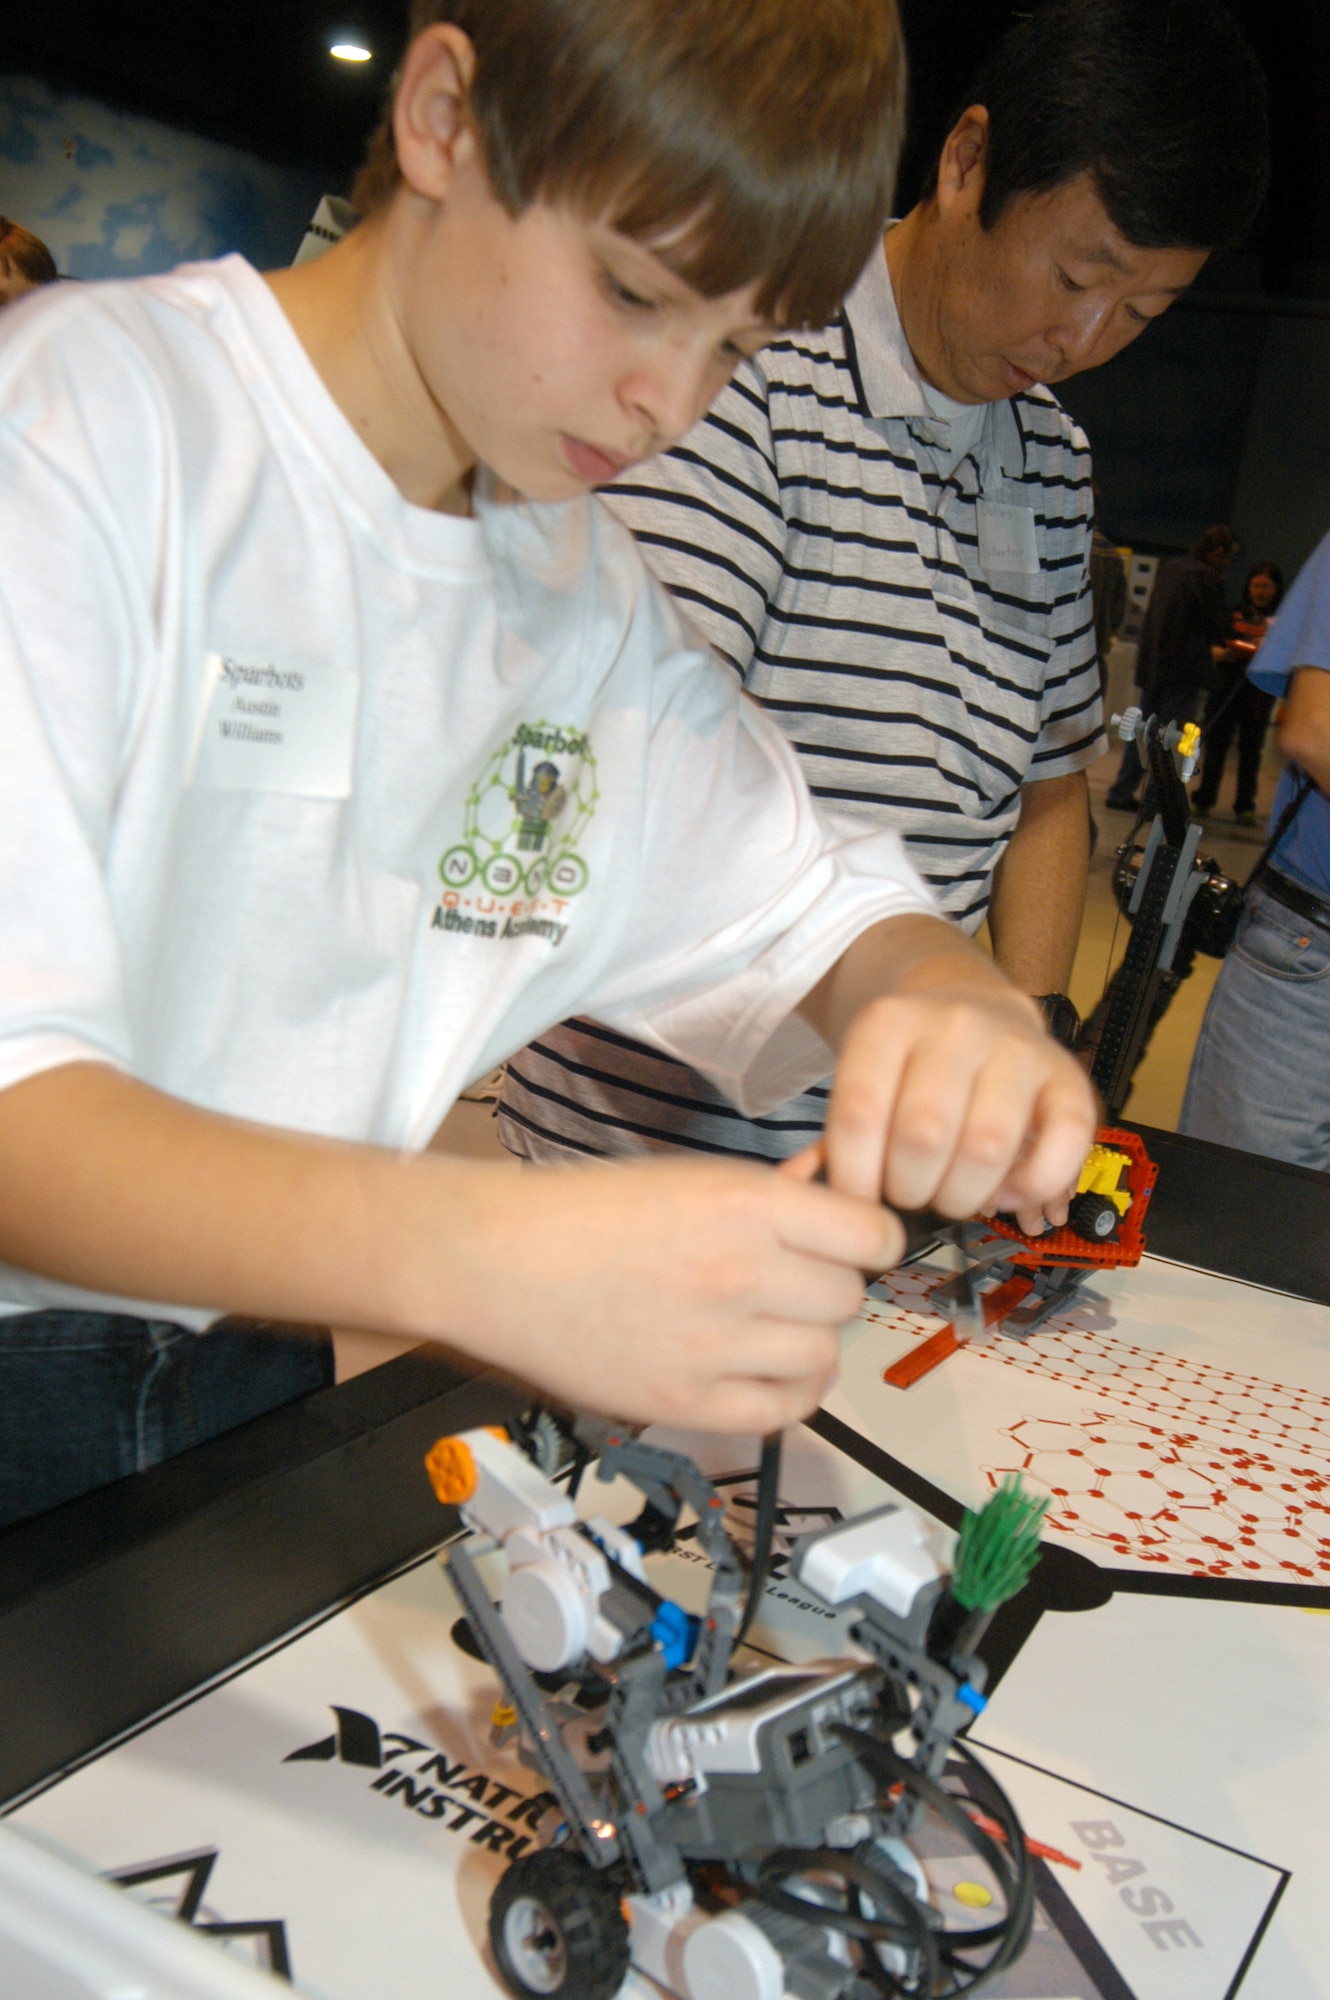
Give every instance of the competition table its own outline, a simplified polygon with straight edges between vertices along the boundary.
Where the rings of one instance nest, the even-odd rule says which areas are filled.
[[[1297,1464],[1275,1545],[1267,1519],[1222,1560],[1165,1559],[1136,1528],[1116,1538],[1068,1498],[1031,1588],[995,1623],[985,1647],[998,1695],[973,1735],[1006,1762],[1023,1813],[1055,1822],[1062,1788],[1075,1785],[1081,1818],[1124,1851],[1103,1870],[1112,1907],[1078,1915],[1063,1896],[1090,1994],[1114,2000],[1330,1998],[1330,1955],[1311,1946],[1317,1879],[1329,1877],[1330,1653],[1330,1615],[1330,1544],[1312,1513],[1330,1514],[1330,1382],[1330,1178],[1140,1127],[1161,1173],[1146,1227],[1164,1301],[1211,1273],[1258,1317],[1265,1298],[1288,1366],[1270,1392],[1297,1405],[1281,1419]],[[129,1751],[195,1725],[218,1695],[285,1675],[285,1700],[337,1606],[382,1604],[382,1636],[442,1588],[436,1567],[411,1571],[456,1525],[431,1496],[420,1462],[438,1435],[509,1416],[520,1404],[512,1388],[418,1352],[262,1419],[153,1471],[0,1534],[0,1798],[16,1820],[71,1840],[80,1785],[90,1801],[136,1783]],[[792,1534],[823,1507],[830,1485],[856,1508],[895,1492],[955,1527],[973,1482],[955,1452],[993,1459],[984,1427],[1005,1378],[993,1372],[914,1403],[877,1389],[892,1329],[914,1333],[900,1289],[850,1340],[842,1384],[793,1444]],[[429,1699],[413,1687],[409,1730],[389,1739],[335,1688],[310,1692],[310,1716],[334,1733],[283,1755],[384,1768],[388,1741],[432,1747]],[[1067,1430],[1071,1375],[1062,1361],[1047,1392],[1065,1399],[1000,1425],[1039,1478],[1058,1424]],[[793,1598],[773,1589],[769,1649],[808,1656]],[[1244,1381],[1230,1344],[1223,1370],[1184,1359],[1190,1401]],[[1168,1892],[1127,1848],[1167,1841]],[[1118,1446],[1137,1445],[1118,1383]],[[1302,1341],[1310,1386],[1288,1388]],[[1067,1983],[1028,1989],[1065,2000]],[[1200,1947],[1227,1923],[1223,1948]],[[490,1990],[476,1951],[476,1992]]]

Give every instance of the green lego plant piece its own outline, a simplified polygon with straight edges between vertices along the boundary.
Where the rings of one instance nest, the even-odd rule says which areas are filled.
[[[977,1513],[966,1509],[959,1537],[950,1589],[952,1596],[967,1610],[991,1613],[1015,1596],[1025,1585],[1039,1558],[1041,1525],[1051,1503],[1049,1497],[1036,1498],[1024,1489],[1018,1474],[1011,1474]]]

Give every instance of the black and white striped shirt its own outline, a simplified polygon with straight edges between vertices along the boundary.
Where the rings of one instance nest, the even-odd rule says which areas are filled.
[[[1092,504],[1087,440],[1044,388],[984,407],[977,439],[963,450],[919,378],[902,330],[884,256],[877,255],[831,327],[778,340],[742,368],[709,415],[673,452],[630,472],[603,497],[634,531],[648,561],[689,616],[788,732],[816,797],[895,826],[945,909],[970,932],[984,920],[992,874],[1017,824],[1022,784],[1076,772],[1099,756],[1103,740],[1089,578]],[[747,1121],[690,1071],[589,1022],[556,1029],[513,1059],[499,1117],[505,1144],[534,1159],[679,1146],[771,1158],[794,1152],[822,1127],[826,1091],[811,1092],[767,1119]]]

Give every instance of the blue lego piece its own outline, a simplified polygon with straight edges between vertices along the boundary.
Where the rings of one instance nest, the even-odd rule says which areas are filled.
[[[687,1613],[683,1608],[666,1599],[661,1604],[649,1629],[652,1640],[661,1647],[667,1670],[673,1670],[684,1665],[693,1653],[700,1625],[700,1619]]]

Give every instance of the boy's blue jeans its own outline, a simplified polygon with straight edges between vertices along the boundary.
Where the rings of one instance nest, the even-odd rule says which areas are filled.
[[[1234,945],[1223,964],[1199,1035],[1179,1123],[1181,1133],[1323,1171],[1330,1165],[1330,933],[1254,887],[1249,893]]]
[[[231,1321],[200,1335],[171,1322],[76,1310],[49,1310],[0,1318],[0,1528],[163,1460],[333,1381],[332,1340],[326,1332],[296,1333]]]

